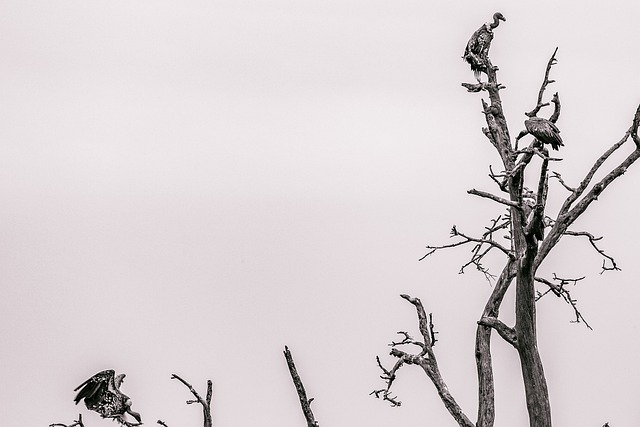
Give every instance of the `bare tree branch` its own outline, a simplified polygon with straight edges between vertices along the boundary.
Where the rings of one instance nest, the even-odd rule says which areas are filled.
[[[592,330],[592,328],[580,312],[577,306],[577,300],[571,297],[570,290],[566,289],[566,285],[571,284],[576,285],[578,281],[582,280],[586,277],[582,277],[575,279],[570,279],[557,277],[554,273],[553,281],[554,280],[560,283],[556,284],[546,279],[539,277],[535,277],[535,281],[544,284],[550,288],[547,291],[542,293],[538,292],[536,298],[536,302],[551,292],[561,298],[572,307],[575,315],[575,320],[571,323],[583,323],[588,329]]]
[[[531,112],[525,113],[528,117],[532,117],[536,116],[540,109],[550,104],[547,103],[543,103],[543,99],[544,93],[548,85],[555,82],[555,80],[550,80],[549,76],[551,69],[551,67],[557,63],[555,56],[558,50],[557,46],[548,62],[545,73],[544,79],[538,94],[537,102],[536,106]],[[550,120],[554,122],[557,120],[557,116],[555,120]]]
[[[211,405],[212,391],[212,381],[210,380],[207,381],[207,389],[206,400],[202,398],[194,388],[194,387],[179,376],[175,374],[172,374],[171,379],[177,379],[186,386],[196,399],[194,400],[187,400],[186,403],[189,404],[198,403],[202,406],[204,427],[212,427]]]
[[[305,417],[308,427],[315,427],[319,426],[318,422],[314,417],[310,404],[313,398],[309,399],[307,397],[305,389],[301,379],[298,373],[291,353],[287,346],[285,346],[284,353],[288,368],[298,395],[303,414]]]
[[[401,401],[398,400],[397,396],[393,396],[390,391],[393,383],[396,378],[396,373],[405,362],[402,357],[398,359],[391,370],[386,369],[382,364],[379,357],[376,355],[376,360],[379,368],[383,371],[383,375],[379,377],[384,380],[387,385],[386,389],[380,389],[372,391],[369,395],[373,395],[377,398],[381,398],[386,401],[390,403],[392,407],[397,407],[401,406]]]
[[[640,136],[638,135],[638,131],[640,124],[640,105],[639,105],[634,116],[634,117],[631,129],[631,136],[637,148],[640,148]]]
[[[67,424],[58,423],[50,424],[49,427],[84,427],[84,425],[82,419],[82,414],[80,413],[77,420],[76,420],[71,424],[67,425]]]
[[[562,178],[560,174],[560,173],[554,171],[553,173],[552,171],[552,177],[558,180],[561,185],[567,190],[572,193],[576,191],[576,189],[569,186],[566,183]]]
[[[394,406],[399,406],[400,402],[390,394],[390,389],[398,371],[404,364],[420,366],[433,383],[442,401],[449,412],[461,427],[475,427],[475,424],[470,421],[449,391],[440,373],[433,349],[433,345],[436,340],[431,316],[427,316],[421,301],[403,293],[401,297],[414,305],[418,316],[418,327],[423,339],[420,354],[410,354],[393,347],[390,354],[398,359],[391,370],[386,369],[377,357],[378,365],[384,373],[381,377],[387,384],[386,389],[375,390],[371,394],[388,401]],[[396,345],[413,344],[414,340],[405,333],[405,339]]]
[[[519,208],[518,203],[508,200],[499,197],[490,193],[474,189],[470,189],[466,193],[489,199],[510,207]]]
[[[602,237],[596,237],[592,234],[588,232],[584,231],[573,231],[567,230],[563,233],[566,235],[575,236],[582,236],[587,237],[592,247],[604,258],[602,268],[601,274],[607,271],[615,270],[620,272],[621,270],[617,265],[614,258],[606,254],[604,250],[600,249],[597,245],[596,242],[602,239]],[[609,260],[610,266],[607,265],[607,260]]]
[[[509,216],[500,215],[496,218],[491,220],[491,224],[485,228],[485,231],[480,238],[473,237],[459,231],[455,225],[451,228],[450,237],[461,237],[463,240],[451,244],[436,246],[427,246],[428,252],[418,260],[421,261],[439,250],[452,248],[470,243],[475,243],[472,250],[472,255],[469,261],[462,265],[459,271],[460,274],[464,273],[466,268],[471,265],[474,265],[478,271],[482,272],[488,281],[495,279],[495,277],[482,263],[483,258],[493,249],[498,249],[510,258],[514,256],[511,250],[498,243],[494,238],[494,234],[500,231],[509,229],[510,223]]]

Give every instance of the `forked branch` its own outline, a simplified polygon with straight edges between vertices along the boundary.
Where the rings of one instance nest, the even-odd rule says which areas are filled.
[[[500,251],[510,258],[514,257],[512,251],[504,246],[498,243],[494,237],[496,233],[509,229],[510,223],[509,216],[498,215],[498,217],[491,220],[491,224],[486,227],[481,237],[476,237],[470,236],[462,232],[454,225],[450,232],[450,237],[457,237],[463,239],[450,244],[435,246],[427,246],[428,252],[418,260],[421,261],[439,250],[452,248],[465,245],[470,243],[474,243],[471,257],[468,262],[461,266],[459,273],[462,274],[468,266],[474,265],[478,271],[482,272],[487,280],[492,280],[496,277],[481,263],[484,258],[491,250],[496,249]]]
[[[82,419],[82,414],[79,414],[77,421],[76,419],[72,424],[66,425],[68,424],[56,423],[50,424],[49,427],[84,427],[84,425]]]
[[[186,386],[195,398],[195,399],[186,401],[187,404],[191,404],[198,403],[202,406],[203,413],[204,427],[212,427],[211,405],[212,393],[212,381],[210,380],[207,381],[207,392],[206,397],[204,400],[191,384],[187,382],[179,376],[175,374],[172,374],[171,379],[176,379]]]
[[[544,93],[548,85],[556,81],[549,79],[549,75],[551,70],[551,67],[557,63],[555,56],[559,47],[556,47],[547,65],[543,82],[539,91],[536,106],[531,112],[525,113],[528,117],[532,117],[536,116],[540,109],[550,104],[544,103],[543,100]],[[557,94],[553,96],[557,98]],[[550,121],[555,122],[555,119]]]
[[[577,300],[572,297],[569,290],[565,287],[571,283],[575,286],[577,282],[582,280],[586,277],[581,277],[576,279],[564,278],[560,278],[554,274],[553,280],[560,283],[557,284],[541,277],[535,277],[535,281],[544,284],[550,288],[544,292],[537,292],[536,302],[551,292],[558,297],[562,298],[567,304],[571,306],[574,312],[575,320],[571,323],[583,323],[588,329],[592,330],[592,328],[580,312],[577,306]]]
[[[459,405],[450,393],[440,373],[432,345],[436,342],[432,316],[428,316],[420,300],[403,293],[402,298],[414,305],[418,316],[418,325],[422,340],[419,344],[405,332],[400,332],[405,338],[400,342],[392,344],[391,355],[398,359],[392,369],[386,369],[377,357],[378,366],[383,372],[382,378],[386,383],[387,387],[379,390],[374,390],[371,394],[390,402],[394,406],[400,406],[400,402],[392,395],[390,390],[399,369],[404,365],[419,365],[430,379],[436,388],[441,399],[447,409],[461,427],[476,427],[464,413]],[[422,350],[417,354],[413,354],[400,350],[398,345],[413,344],[418,346]]]
[[[613,271],[611,270],[622,271],[617,265],[615,259],[611,256],[606,254],[605,251],[598,247],[596,243],[602,239],[602,236],[596,237],[592,234],[588,232],[584,231],[574,231],[566,230],[564,234],[572,236],[580,236],[587,237],[592,247],[604,258],[602,268],[601,274],[607,271]],[[606,264],[608,260],[609,265]]]

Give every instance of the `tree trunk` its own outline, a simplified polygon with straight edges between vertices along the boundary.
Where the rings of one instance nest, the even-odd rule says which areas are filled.
[[[520,359],[526,398],[526,402],[529,415],[530,427],[551,427],[551,410],[547,385],[540,356],[537,345],[535,296],[533,263],[537,252],[537,241],[533,234],[525,237],[526,244],[525,252],[520,260],[516,282],[516,323],[515,327],[517,340],[517,348]]]

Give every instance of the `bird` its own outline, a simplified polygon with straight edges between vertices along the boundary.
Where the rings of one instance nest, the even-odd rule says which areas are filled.
[[[480,81],[480,73],[487,71],[487,59],[488,53],[493,37],[493,30],[498,26],[500,21],[506,21],[506,19],[500,12],[496,12],[493,16],[493,22],[484,24],[477,30],[473,34],[468,42],[464,52],[463,59],[470,64],[471,69],[474,73],[474,76],[479,83]]]
[[[560,146],[564,146],[558,127],[552,122],[546,119],[537,117],[532,117],[523,123],[525,124],[526,132],[530,134],[543,143],[551,145],[553,150],[558,150]]]
[[[522,206],[526,219],[526,223],[529,224],[533,222],[535,215],[535,210],[537,203],[537,194],[531,190],[524,186],[522,193]],[[533,234],[539,242],[544,239],[544,230],[545,226],[544,221],[540,221],[533,229]]]
[[[102,418],[111,418],[128,427],[136,426],[142,424],[140,414],[131,410],[131,399],[119,390],[126,374],[120,374],[116,376],[114,370],[105,370],[96,374],[75,388],[74,391],[79,391],[74,399],[76,406],[83,398],[87,409],[94,411],[100,414]],[[125,414],[131,415],[138,423],[136,424],[127,421]]]

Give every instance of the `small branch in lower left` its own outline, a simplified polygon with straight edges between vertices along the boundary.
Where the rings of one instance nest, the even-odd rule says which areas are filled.
[[[50,424],[49,427],[84,427],[84,425],[82,419],[82,414],[79,414],[77,421],[76,419],[72,424],[66,425],[68,424],[56,423]]]

